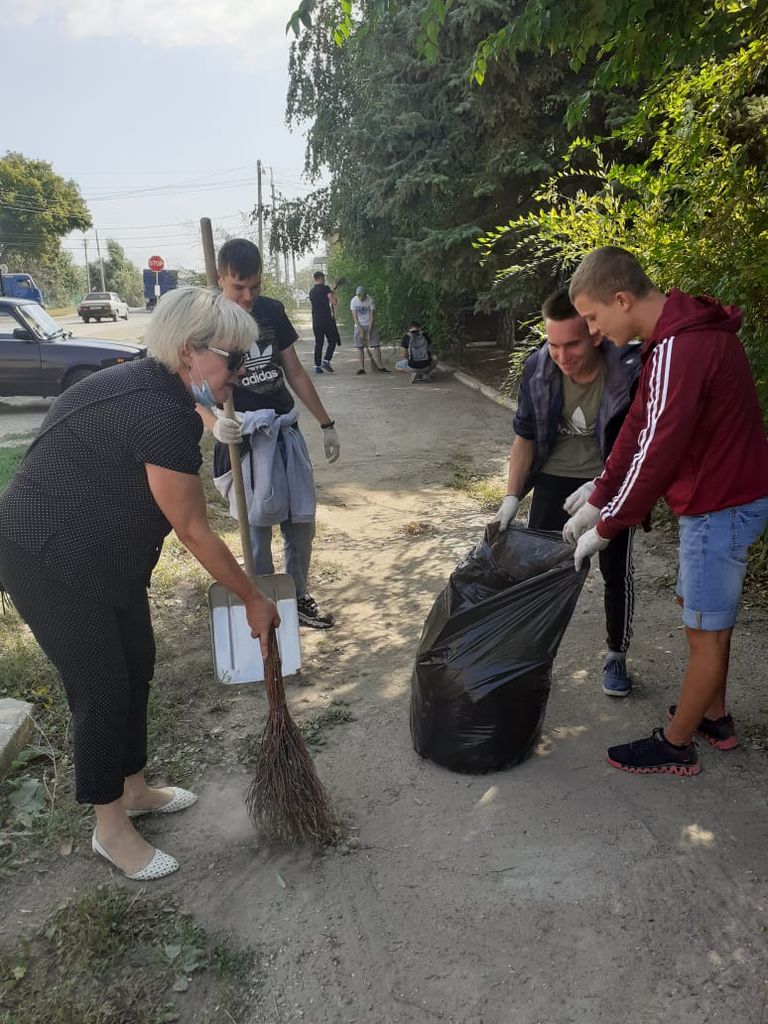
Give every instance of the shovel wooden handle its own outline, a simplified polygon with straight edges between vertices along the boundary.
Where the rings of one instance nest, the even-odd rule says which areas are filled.
[[[228,445],[236,503],[245,571],[250,578],[254,578],[254,569],[251,539],[246,502],[239,444],[235,444]],[[232,396],[224,404],[224,413],[227,418],[236,419]]]
[[[239,446],[230,444],[229,451],[238,518],[245,571],[250,578],[254,577],[253,556],[243,480]],[[202,217],[200,222],[202,243],[205,261],[207,285],[212,288],[217,288],[217,272],[211,220]],[[235,420],[235,414],[232,396],[223,404],[226,417]]]

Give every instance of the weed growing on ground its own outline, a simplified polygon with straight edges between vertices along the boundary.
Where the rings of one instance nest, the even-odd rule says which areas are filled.
[[[315,715],[297,722],[297,726],[308,748],[314,751],[322,749],[327,743],[326,731],[334,726],[350,722],[355,720],[354,715],[349,711],[347,702],[340,699],[334,699],[327,707]],[[238,742],[238,755],[241,762],[246,764],[253,763],[257,756],[261,742],[261,734],[249,733]]]
[[[298,727],[301,734],[310,750],[320,750],[327,744],[326,730],[337,725],[354,721],[354,715],[349,711],[347,702],[340,699],[333,699],[329,706],[310,718],[298,723]]]
[[[484,477],[474,472],[471,457],[459,451],[446,466],[450,474],[447,484],[451,488],[462,491],[479,504],[484,511],[496,511],[506,495],[506,487],[498,477]]]
[[[438,530],[433,524],[427,521],[411,521],[405,525],[404,530],[406,536],[411,537],[428,536],[436,534]]]
[[[327,583],[339,581],[343,577],[344,571],[344,567],[341,563],[317,559],[312,567],[312,578],[313,582]]]
[[[204,1005],[198,1009],[195,1019],[211,1024],[222,1019],[240,1022],[248,1015],[249,993],[257,983],[255,951],[236,948],[227,937],[209,936],[191,916],[180,912],[178,900],[171,896],[154,897],[109,884],[86,890],[54,912],[31,938],[19,940],[13,948],[0,946],[0,1009],[2,1024],[144,1024],[164,1024],[180,1019],[186,998],[183,994],[196,988],[196,979],[207,973]]]

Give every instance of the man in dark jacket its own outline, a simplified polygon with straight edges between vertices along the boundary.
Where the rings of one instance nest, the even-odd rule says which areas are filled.
[[[637,393],[604,471],[592,493],[565,526],[564,536],[576,543],[575,565],[611,544],[616,535],[644,519],[662,494],[679,519],[680,545],[677,591],[689,646],[689,661],[677,703],[669,708],[669,725],[655,729],[649,738],[609,748],[607,756],[610,765],[636,774],[659,773],[694,775],[701,771],[692,737],[696,733],[721,751],[739,745],[725,701],[731,636],[738,609],[750,545],[760,537],[768,522],[768,443],[747,355],[736,333],[741,325],[741,312],[707,297],[695,298],[674,289],[666,296],[652,284],[633,255],[621,248],[603,247],[586,256],[572,278],[569,295],[596,338],[608,337],[620,352],[633,338],[642,337],[642,370]]]
[[[530,355],[525,363],[514,424],[516,437],[510,452],[508,494],[496,515],[501,529],[505,529],[516,514],[521,498],[533,487],[528,527],[559,532],[566,522],[574,496],[591,493],[629,407],[640,364],[638,350],[620,350],[591,337],[588,326],[572,305],[565,287],[547,298],[542,309],[548,341]],[[626,697],[632,688],[626,667],[626,655],[631,637],[634,599],[632,549],[634,528],[621,531],[599,557],[605,588],[604,600],[609,654],[603,667],[603,691],[609,696]]]

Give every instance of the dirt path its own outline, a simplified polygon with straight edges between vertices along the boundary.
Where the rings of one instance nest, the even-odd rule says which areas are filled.
[[[706,1024],[765,1024],[766,870],[765,755],[749,746],[728,754],[702,749],[703,772],[697,779],[637,778],[611,770],[601,760],[605,746],[649,732],[674,698],[685,651],[671,592],[675,561],[668,537],[640,538],[636,632],[629,666],[639,682],[631,699],[611,702],[598,688],[603,639],[600,586],[590,577],[560,651],[541,748],[528,762],[508,772],[481,777],[456,776],[416,757],[411,747],[408,722],[410,670],[423,619],[458,558],[477,538],[487,517],[467,494],[447,486],[458,462],[471,460],[482,474],[500,473],[511,436],[511,414],[449,379],[414,387],[394,374],[354,377],[353,352],[345,345],[336,362],[338,373],[316,380],[343,438],[337,465],[325,466],[318,431],[307,425],[321,499],[314,594],[338,614],[338,628],[326,634],[304,632],[304,685],[290,684],[288,697],[297,716],[320,712],[341,699],[355,720],[330,727],[316,761],[339,809],[351,820],[358,840],[318,858],[260,850],[242,808],[243,767],[209,768],[199,782],[200,803],[193,812],[145,826],[182,864],[181,872],[158,886],[178,894],[203,923],[262,949],[265,977],[249,1016],[253,1024],[428,1024]],[[739,720],[765,729],[765,612],[745,608],[734,645],[732,710]],[[82,849],[57,871],[24,884],[15,907],[56,900],[103,869]],[[265,710],[262,693],[244,692],[219,726],[230,738],[255,729]],[[436,532],[410,537],[404,527],[411,522],[431,524]]]

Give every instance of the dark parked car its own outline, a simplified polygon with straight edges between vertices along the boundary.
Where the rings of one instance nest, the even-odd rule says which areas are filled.
[[[56,396],[77,381],[99,369],[146,355],[146,349],[138,344],[90,338],[77,338],[56,323],[48,313],[36,302],[24,299],[0,298],[0,396]]]

